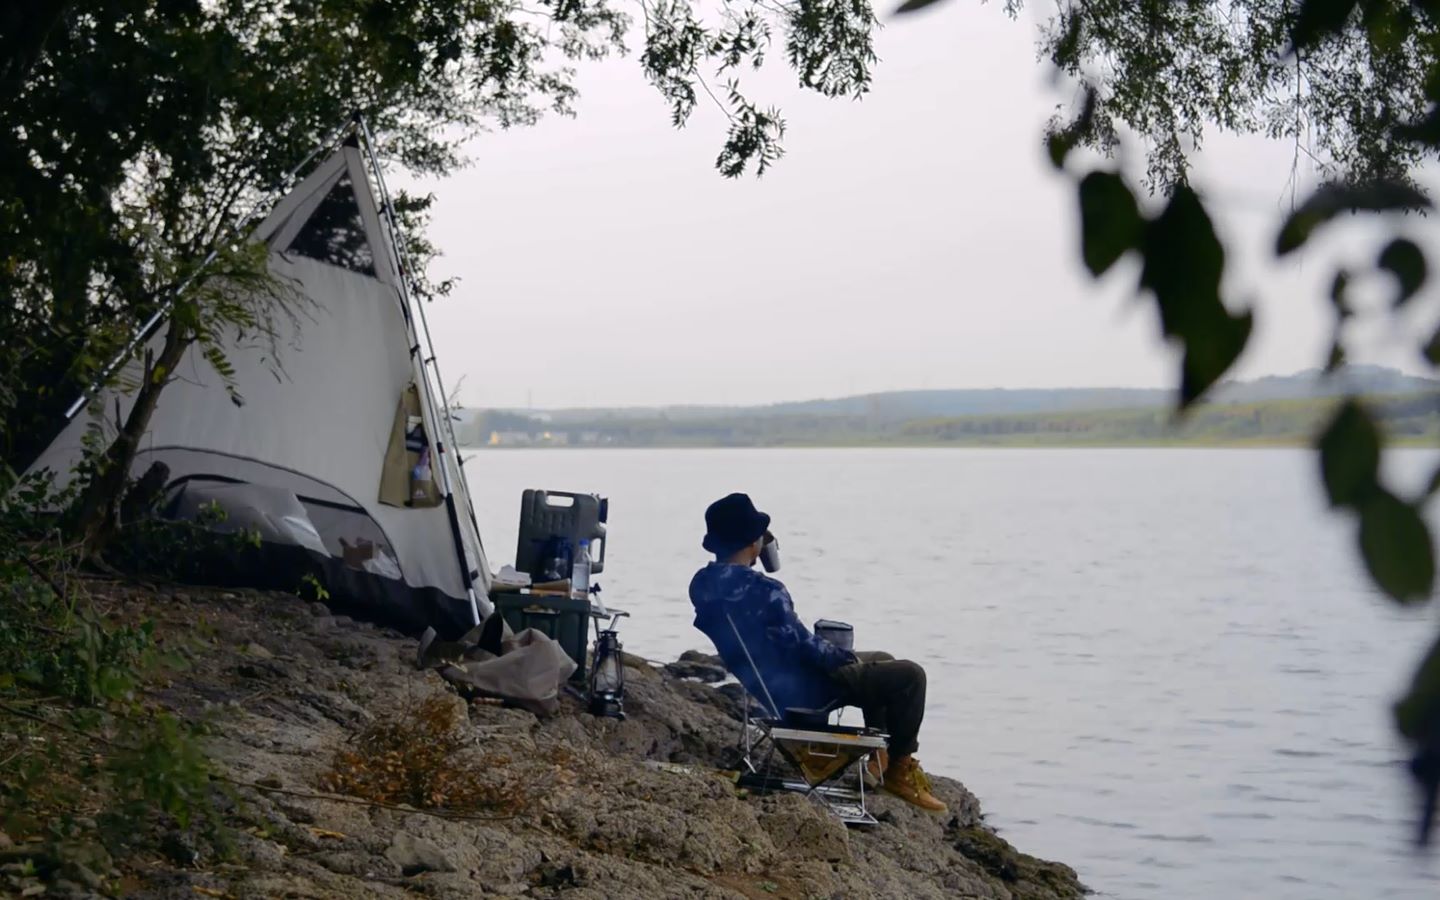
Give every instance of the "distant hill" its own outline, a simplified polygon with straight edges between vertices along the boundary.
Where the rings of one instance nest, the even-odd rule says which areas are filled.
[[[883,424],[938,417],[1164,408],[1173,404],[1173,390],[1132,388],[1084,388],[1016,389],[969,389],[896,391],[829,399],[819,399],[752,406],[713,406],[689,405],[525,411],[512,409],[485,411],[492,415],[510,415],[534,419],[554,427],[622,420],[666,420],[677,422],[746,418],[839,417]],[[1399,395],[1440,390],[1440,380],[1411,376],[1395,370],[1376,366],[1350,366],[1331,376],[1312,369],[1285,376],[1267,376],[1251,381],[1230,381],[1214,389],[1209,402],[1230,404],[1293,399],[1316,399],[1355,393],[1370,395]],[[515,420],[507,420],[505,428],[513,427]]]
[[[1170,410],[1158,408],[987,416],[947,417],[906,422],[882,442],[906,445],[937,446],[1109,446],[1168,445],[1221,446],[1308,444],[1341,401],[1336,396],[1298,399],[1274,399],[1243,403],[1212,403],[1201,406],[1178,420]],[[1367,395],[1366,404],[1393,442],[1440,444],[1440,392]]]
[[[1440,382],[1375,367],[1354,367],[1331,377],[1315,371],[1222,384],[1210,400],[1177,424],[1172,412],[1173,397],[1169,391],[1140,389],[1005,389],[908,391],[750,407],[682,407],[570,410],[529,413],[511,410],[480,411],[461,416],[459,439],[470,446],[619,446],[624,447],[954,445],[1076,445],[1292,443],[1307,442],[1339,396],[1353,393],[1368,396],[1389,433],[1410,442],[1440,438]]]
[[[1212,403],[1251,403],[1270,400],[1313,399],[1354,394],[1371,396],[1422,393],[1440,390],[1440,380],[1408,375],[1397,370],[1376,366],[1348,366],[1328,377],[1320,369],[1310,369],[1287,376],[1268,376],[1250,381],[1225,382],[1214,391]]]

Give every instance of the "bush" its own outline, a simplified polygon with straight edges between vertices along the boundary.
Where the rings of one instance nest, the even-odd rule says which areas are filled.
[[[475,744],[475,738],[464,733],[468,721],[461,716],[453,697],[433,696],[395,717],[374,723],[354,738],[352,747],[339,749],[321,783],[325,789],[384,804],[405,804],[421,809],[437,809],[462,813],[486,811],[512,815],[528,805],[531,795],[528,783],[502,777],[498,770],[508,766],[508,758],[495,754],[466,754]]]
[[[5,613],[0,618],[0,699],[10,745],[1,747],[0,800],[4,800],[3,828],[14,837],[45,834],[59,840],[75,835],[80,821],[104,823],[104,836],[111,845],[143,843],[157,824],[206,825],[207,837],[219,836],[218,820],[210,799],[210,770],[195,728],[167,714],[148,711],[139,700],[144,681],[158,668],[151,623],[117,623],[97,608],[89,589],[94,580],[81,575],[79,550],[60,541],[53,518],[39,510],[57,507],[61,503],[39,480],[11,490],[14,480],[0,477],[0,587],[5,597]]]

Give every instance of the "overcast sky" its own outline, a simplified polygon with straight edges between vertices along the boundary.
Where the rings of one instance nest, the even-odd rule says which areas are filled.
[[[712,167],[724,133],[723,116],[702,102],[686,130],[673,129],[664,102],[641,76],[635,56],[581,67],[578,119],[550,118],[536,127],[488,134],[472,142],[472,167],[428,187],[439,195],[432,235],[445,254],[434,272],[462,278],[456,294],[429,307],[445,378],[467,406],[535,407],[759,403],[908,388],[1174,385],[1175,365],[1148,304],[1133,301],[1133,267],[1095,284],[1080,266],[1073,184],[1051,170],[1041,144],[1044,122],[1070,96],[1035,59],[1035,17],[1010,20],[996,4],[954,0],[935,10],[887,24],[876,40],[880,59],[871,93],[861,102],[827,100],[798,90],[777,46],[763,74],[747,76],[752,98],[781,106],[789,125],[785,158],[761,179],[723,180]],[[1199,156],[1196,182],[1249,257],[1230,260],[1235,297],[1260,302],[1256,339],[1242,361],[1241,376],[1290,372],[1323,362],[1331,323],[1323,296],[1331,272],[1319,259],[1279,268],[1259,253],[1290,201],[1291,144],[1215,136]],[[1375,361],[1405,364],[1403,356],[1367,353]]]

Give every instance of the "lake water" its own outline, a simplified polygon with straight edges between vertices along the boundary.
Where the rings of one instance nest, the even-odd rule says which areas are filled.
[[[1350,523],[1324,511],[1312,454],[1298,450],[856,450],[476,450],[467,468],[493,565],[512,561],[521,490],[528,487],[598,492],[611,498],[610,549],[602,583],[606,602],[632,612],[621,631],[628,650],[661,660],[709,644],[692,626],[686,591],[691,574],[707,560],[700,546],[705,505],[732,490],[746,490],[773,519],[783,550],[783,572],[802,619],[839,618],[855,625],[858,647],[890,650],[926,665],[931,689],[920,757],[931,770],[962,779],[981,799],[993,825],[1025,852],[1068,862],[1102,896],[1121,898],[1412,898],[1440,896],[1440,861],[1410,850],[1412,800],[1387,707],[1434,633],[1434,610],[1399,610],[1370,589],[1357,563]],[[1432,457],[1411,450],[1396,460],[1402,475],[1416,482]]]

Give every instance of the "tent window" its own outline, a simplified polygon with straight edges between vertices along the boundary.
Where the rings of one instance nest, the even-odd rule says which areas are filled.
[[[371,276],[375,275],[374,255],[368,240],[350,177],[347,171],[334,185],[286,249],[290,252]]]

